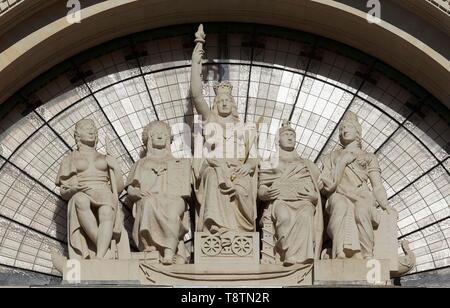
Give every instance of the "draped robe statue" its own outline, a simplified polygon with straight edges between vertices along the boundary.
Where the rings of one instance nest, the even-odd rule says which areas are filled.
[[[147,251],[158,250],[163,257],[162,263],[168,265],[185,261],[186,256],[183,239],[189,227],[183,220],[187,207],[185,199],[191,196],[191,166],[188,159],[178,159],[173,156],[170,148],[172,135],[170,126],[164,122],[154,121],[145,127],[143,134],[144,150],[143,157],[133,167],[129,175],[126,185],[130,198],[134,201],[133,212],[135,219],[133,230],[133,238],[140,251]]]
[[[222,233],[230,230],[244,232],[255,232],[257,180],[257,159],[248,155],[253,147],[256,139],[242,133],[238,127],[244,127],[240,122],[236,105],[231,95],[232,87],[229,82],[222,82],[215,87],[216,96],[211,110],[203,97],[202,90],[201,72],[202,68],[201,62],[204,52],[202,48],[205,36],[203,32],[197,34],[197,44],[192,55],[191,92],[196,110],[201,115],[205,129],[211,128],[216,130],[216,136],[215,141],[208,145],[208,140],[204,143],[208,151],[203,158],[195,158],[193,167],[195,178],[195,187],[197,200],[199,204],[197,211],[197,231],[201,231],[213,233]],[[243,151],[237,149],[247,149]]]
[[[123,190],[122,173],[118,164],[114,158],[108,155],[102,155],[95,150],[98,139],[98,132],[93,121],[86,119],[78,122],[75,127],[75,138],[78,149],[65,157],[62,162],[56,180],[56,184],[60,189],[62,198],[68,201],[68,226],[67,230],[69,259],[128,259],[130,255],[128,236],[123,224],[123,217],[118,204],[118,196]]]
[[[323,165],[322,177],[323,187],[322,191],[328,198],[325,208],[330,217],[327,229],[328,234],[332,240],[332,258],[372,258],[374,254],[374,230],[380,222],[380,208],[389,212],[395,212],[388,204],[387,196],[381,180],[381,172],[377,157],[373,154],[365,152],[361,147],[361,139],[362,131],[356,115],[349,111],[344,117],[339,126],[339,137],[344,149],[338,149],[325,156],[322,161]]]
[[[301,159],[295,149],[296,132],[285,122],[279,132],[279,159],[276,168],[260,169],[258,197],[263,201],[269,203],[268,209],[275,227],[276,249],[285,265],[289,265],[313,262],[314,259],[319,259],[321,251],[323,228],[322,206],[318,184],[319,170],[311,161]]]

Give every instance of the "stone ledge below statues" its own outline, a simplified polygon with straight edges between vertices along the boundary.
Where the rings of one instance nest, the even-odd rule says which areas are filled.
[[[261,265],[245,269],[244,267],[236,267],[230,264],[214,267],[210,264],[200,265],[191,264],[166,266],[137,260],[86,260],[79,262],[79,273],[76,272],[77,261],[69,260],[64,270],[63,279],[65,284],[122,284],[127,285],[131,284],[142,285],[165,286],[252,286],[271,287],[312,285],[312,265],[300,265],[289,267],[285,267],[277,265]]]
[[[206,286],[223,286],[284,287],[290,287],[320,285],[358,285],[362,286],[385,285],[390,285],[389,266],[389,260],[319,260],[312,264],[285,267],[280,265],[261,264],[249,267],[223,264],[218,265],[208,264],[189,264],[165,266],[152,261],[148,262],[141,260],[133,259],[131,260],[87,260],[81,261],[69,260],[65,267],[63,277],[65,284],[97,285],[133,285],[167,287]],[[380,270],[377,274],[376,270],[378,264]]]

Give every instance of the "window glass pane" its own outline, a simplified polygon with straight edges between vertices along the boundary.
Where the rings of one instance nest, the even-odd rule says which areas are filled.
[[[30,230],[4,218],[0,217],[0,264],[6,265],[39,272],[61,276],[61,274],[53,267],[51,256],[52,253],[58,253],[62,255],[67,255],[66,250],[63,244],[59,242]]]
[[[404,128],[400,128],[381,148],[377,154],[380,162],[380,166],[382,173],[383,182],[389,196],[391,196],[419,177],[438,163],[427,149],[419,143],[417,139]]]
[[[309,75],[321,80],[326,81],[332,84],[340,87],[352,93],[356,93],[363,81],[362,76],[364,72],[368,70],[368,67],[362,63],[359,63],[351,58],[339,53],[323,47],[317,47],[315,51],[315,57],[311,58],[311,63],[308,72]]]
[[[406,123],[405,126],[430,149],[431,152],[435,154],[438,159],[443,160],[449,157],[450,147],[450,126],[440,117],[438,113],[425,104],[419,113],[415,113]]]
[[[68,71],[51,80],[44,86],[35,92],[32,99],[39,100],[41,106],[35,111],[43,117],[45,121],[48,121],[68,107],[90,94],[89,91],[85,84],[77,76],[73,69],[69,69]]]
[[[450,177],[446,171],[441,167],[437,167],[422,177],[416,182],[400,192],[390,200],[391,205],[398,211],[399,215],[398,225],[399,229],[399,234],[402,235],[409,233],[450,216]]]
[[[416,256],[416,266],[413,272],[419,272],[439,267],[448,266],[450,263],[450,249],[449,245],[450,231],[450,219],[446,219],[420,231],[418,231],[404,238],[410,242],[410,247]]]
[[[119,83],[95,94],[96,97],[109,120],[123,142],[127,149],[132,155],[135,160],[139,159],[139,155],[142,145],[142,136],[143,127],[156,118],[150,97],[146,88],[144,79],[141,76],[127,81]]]
[[[15,107],[2,118],[0,120],[0,155],[7,158],[28,138],[37,130],[45,123],[39,118],[37,114],[28,109],[31,108],[23,103],[19,103]]]
[[[147,73],[176,66],[189,65],[192,57],[192,52],[194,36],[192,35],[186,35],[184,36],[179,36],[157,39],[143,41],[138,44],[138,51],[140,55],[139,62],[142,67],[142,72]],[[213,34],[208,34],[205,50],[208,56],[215,52],[211,45],[214,41]]]
[[[358,95],[362,98],[374,104],[383,110],[389,115],[396,119],[397,121],[402,122],[411,114],[412,110],[411,106],[417,103],[418,99],[412,95],[409,91],[379,71],[376,71],[371,74],[371,79],[365,83]]]
[[[292,123],[296,126],[298,146],[298,151],[303,158],[314,160],[318,157],[319,152],[326,143],[344,112],[352,100],[353,95],[342,90],[326,84],[322,81],[307,77],[304,82],[292,118]],[[327,147],[323,153],[328,153]]]
[[[80,56],[75,60],[76,64],[81,72],[84,80],[92,91],[97,91],[103,88],[118,82],[140,74],[138,63],[134,56],[133,52],[129,46],[126,46],[115,49],[111,47],[112,51],[103,51],[100,49],[94,50],[91,54],[87,53]]]
[[[40,129],[22,145],[10,159],[11,162],[29,174],[35,179],[43,184],[50,189],[56,191],[55,182],[59,168],[63,158],[70,150],[55,134],[48,126],[45,126]]]
[[[1,215],[49,235],[62,241],[66,241],[66,217],[67,207],[65,202],[55,194],[46,189],[41,185],[24,174],[18,169],[9,164],[5,164],[0,173],[0,211]]]

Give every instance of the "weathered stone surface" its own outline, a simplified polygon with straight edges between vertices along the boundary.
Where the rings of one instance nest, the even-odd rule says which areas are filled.
[[[368,260],[346,259],[332,259],[328,260],[318,260],[314,262],[314,268],[313,273],[314,285],[390,285],[389,260],[380,260],[374,259]]]
[[[214,235],[204,232],[196,232],[195,235],[194,248],[195,246],[194,263],[197,265],[211,265],[215,268],[233,269],[236,266],[240,267],[244,269],[249,266],[258,266],[260,262],[259,233],[253,232],[239,233],[230,231],[221,235]]]

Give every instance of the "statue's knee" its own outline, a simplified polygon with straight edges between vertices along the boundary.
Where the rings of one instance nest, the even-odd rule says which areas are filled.
[[[185,210],[186,212],[186,207],[184,201],[174,201],[173,204],[168,205],[171,206],[171,209],[167,211],[167,216],[169,220],[173,222],[177,222],[181,219],[182,220],[184,216]]]
[[[347,210],[348,205],[348,201],[344,196],[337,194],[333,194],[329,199],[329,203],[330,203],[333,210]]]
[[[214,183],[212,184],[217,185],[218,181],[218,177],[216,173],[213,168],[208,168],[208,170],[206,172],[207,181],[210,183]]]
[[[304,215],[309,218],[314,217],[315,211],[315,209],[313,205],[311,204],[312,205],[307,205],[304,210]]]
[[[243,187],[239,186],[235,186],[235,191],[237,195],[242,196],[247,196],[248,194],[247,192]]]
[[[112,221],[114,216],[114,212],[112,208],[107,206],[103,206],[99,211],[99,219],[104,222],[105,221]]]
[[[77,210],[83,211],[90,210],[90,200],[84,195],[80,193],[78,193],[73,196],[74,203]]]
[[[289,219],[289,213],[287,209],[283,206],[281,205],[276,205],[274,209],[275,217],[278,222],[282,222],[290,220]]]
[[[355,208],[355,217],[357,222],[365,221],[366,219],[370,218],[370,209],[369,207],[364,205],[358,204]]]

